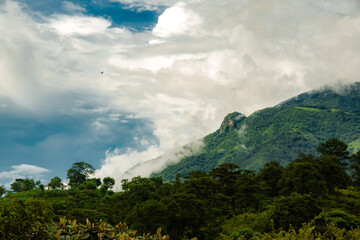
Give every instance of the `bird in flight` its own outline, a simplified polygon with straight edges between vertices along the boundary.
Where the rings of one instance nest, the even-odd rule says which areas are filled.
[[[99,72],[102,74],[104,74],[104,71]]]

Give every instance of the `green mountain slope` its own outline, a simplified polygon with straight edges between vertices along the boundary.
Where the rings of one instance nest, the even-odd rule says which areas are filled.
[[[299,152],[313,153],[320,142],[334,137],[348,143],[351,151],[359,150],[360,144],[360,82],[343,87],[336,91],[330,88],[305,93],[284,102],[274,107],[264,109],[256,112],[247,117],[237,112],[232,113],[225,117],[220,129],[204,138],[205,145],[198,154],[185,157],[179,162],[169,166],[155,175],[161,176],[166,180],[172,180],[177,173],[185,174],[194,170],[208,171],[223,163],[235,163],[245,169],[259,169],[267,162],[275,160],[285,165],[295,158]]]

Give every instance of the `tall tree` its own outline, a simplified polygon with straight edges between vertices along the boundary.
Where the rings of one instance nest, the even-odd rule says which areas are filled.
[[[356,152],[358,153],[352,155],[350,161],[351,161],[350,170],[351,168],[352,179],[355,186],[360,187],[360,151]]]
[[[96,186],[96,188],[100,186],[102,183],[100,178],[91,178],[86,181],[91,182]]]
[[[40,184],[40,181],[35,182],[34,179],[31,179],[27,178],[25,179],[16,179],[11,185],[11,189],[15,192],[20,192],[33,190],[36,186]]]
[[[266,189],[267,187],[266,192],[268,193],[269,197],[274,197],[278,195],[280,190],[279,182],[282,177],[284,170],[284,168],[278,163],[280,162],[272,161],[265,164],[264,168],[261,168],[259,174],[259,179],[265,182]]]
[[[103,180],[103,184],[105,184],[109,187],[108,188],[112,189],[115,183],[115,179],[110,177],[105,177]]]
[[[249,206],[250,207],[258,208],[260,205],[261,197],[262,199],[261,195],[263,192],[265,187],[262,181],[258,181],[258,179],[256,176],[254,171],[248,170],[243,170],[243,172],[239,177],[236,182],[236,192],[235,197],[236,195],[237,204],[241,206],[244,210],[245,216],[245,221],[246,219]]]
[[[335,186],[336,187],[346,187],[347,185],[350,181],[349,177],[342,166],[342,165],[339,159],[335,156],[326,155],[318,158],[317,159],[317,168],[319,173],[321,174],[325,181],[329,193],[334,193]]]
[[[4,194],[5,194],[6,191],[4,186],[2,184],[0,187],[0,197]]]
[[[304,194],[312,194],[318,196],[322,195],[326,190],[326,184],[323,178],[319,173],[316,167],[316,158],[312,155],[299,154],[298,158],[292,162],[285,168],[284,173],[279,183],[282,188],[281,193],[287,195],[291,194],[293,192]]]
[[[69,185],[72,187],[77,187],[79,186],[89,178],[89,176],[93,174],[94,173],[94,169],[93,166],[88,163],[84,162],[75,162],[70,169],[68,169],[67,173],[67,177],[69,180]]]
[[[50,183],[47,185],[53,189],[59,188],[60,187],[62,182],[60,181],[62,181],[61,178],[60,178],[57,176],[55,176],[55,177],[51,179]]]
[[[273,208],[270,208],[272,212],[271,219],[274,221],[275,229],[279,228],[286,229],[286,230],[292,227],[298,229],[305,223],[312,220],[315,217],[319,215],[322,210],[318,203],[316,199],[309,195],[301,195],[297,193],[293,193],[288,196],[282,196],[276,199],[275,199]]]
[[[226,164],[222,164],[210,171],[209,175],[215,179],[219,181],[221,188],[223,193],[229,197],[230,197],[232,211],[234,212],[235,210],[235,198],[236,182],[237,178],[241,175],[243,170],[236,164],[230,163],[224,163]]]
[[[350,158],[349,151],[347,151],[348,145],[336,138],[331,138],[324,142],[325,143],[320,143],[316,150],[324,156],[327,155],[331,156],[335,156],[342,164],[344,166],[348,165],[347,164],[347,160]]]
[[[164,228],[167,224],[167,210],[166,205],[154,199],[150,199],[143,202],[138,202],[126,216],[125,220],[132,228],[136,229],[141,232],[146,234],[147,233],[155,231],[159,227]]]

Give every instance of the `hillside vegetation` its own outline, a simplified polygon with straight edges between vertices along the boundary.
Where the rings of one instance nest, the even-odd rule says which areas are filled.
[[[350,152],[356,152],[360,146],[360,82],[355,84],[343,87],[339,90],[327,88],[302,94],[273,107],[264,109],[256,112],[247,117],[240,113],[235,112],[226,116],[219,129],[213,133],[208,135],[203,139],[205,146],[199,153],[184,158],[176,164],[171,165],[159,173],[152,176],[162,176],[165,181],[172,181],[178,172],[183,176],[192,171],[199,170],[208,172],[223,163],[234,163],[245,169],[258,170],[270,161],[278,161],[282,166],[286,166],[299,152],[310,153],[314,152],[317,145],[329,138],[337,138],[349,145]]]

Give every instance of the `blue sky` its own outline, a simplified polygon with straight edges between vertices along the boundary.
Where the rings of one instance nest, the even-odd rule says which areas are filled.
[[[52,177],[59,176],[66,182],[66,171],[75,161],[86,161],[96,168],[96,177],[113,176],[119,184],[121,179],[141,175],[145,177],[179,160],[173,153],[182,146],[191,142],[200,150],[202,137],[216,130],[227,113],[237,111],[248,115],[259,109],[273,105],[307,90],[338,82],[349,83],[360,80],[360,42],[360,4],[358,0],[283,1],[279,0],[181,0],[66,0],[0,0],[0,148],[0,184],[8,187],[15,178],[28,177],[48,183]],[[147,160],[156,158],[165,155],[155,164],[143,164]]]
[[[119,147],[125,152],[129,149],[135,149],[141,152],[146,147],[139,143],[137,139],[145,139],[150,144],[158,144],[152,133],[152,124],[150,120],[139,118],[132,118],[131,113],[115,110],[96,111],[100,106],[87,103],[82,107],[84,111],[68,114],[60,113],[53,113],[45,116],[41,116],[26,109],[0,108],[0,160],[0,168],[4,173],[13,171],[12,166],[19,166],[23,164],[40,166],[46,170],[33,173],[21,172],[13,177],[29,177],[42,179],[45,185],[50,177],[59,176],[66,182],[66,171],[75,161],[85,161],[97,168],[101,167],[101,159],[105,159],[106,153]],[[165,10],[165,6],[158,5],[151,10],[144,9],[140,6],[134,7],[124,3],[104,1],[61,1],[57,0],[37,1],[18,0],[23,11],[33,16],[36,21],[43,22],[46,18],[56,15],[83,15],[106,19],[111,22],[110,28],[127,28],[133,31],[140,32],[153,28],[157,21],[158,16]],[[7,177],[2,180],[0,175],[0,184],[9,184]],[[6,99],[2,99],[5,105]],[[84,97],[76,97],[82,99]]]
[[[67,1],[53,0],[41,1],[27,0],[17,0],[17,1],[26,5],[30,11],[36,11],[46,15],[61,14],[77,14],[81,13],[92,16],[105,18],[110,20],[113,27],[126,27],[137,31],[141,31],[145,29],[150,29],[156,25],[158,16],[166,9],[166,6],[158,5],[150,9],[144,9],[142,5],[136,6],[132,6],[126,3],[106,1],[107,0],[71,0]]]

